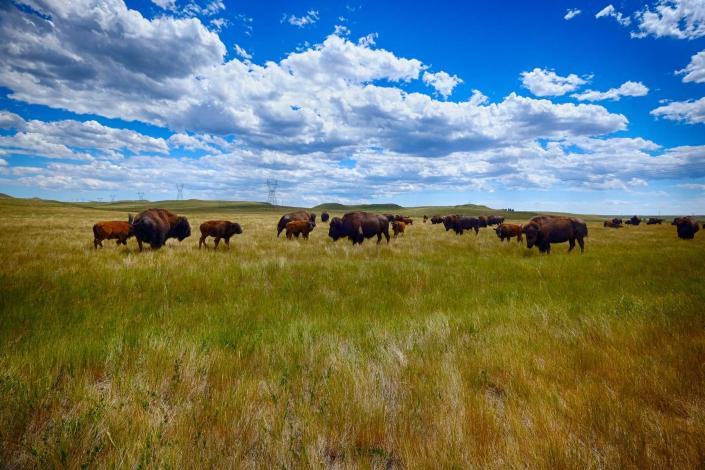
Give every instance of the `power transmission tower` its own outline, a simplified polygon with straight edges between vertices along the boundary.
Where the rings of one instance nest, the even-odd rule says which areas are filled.
[[[278,205],[277,196],[276,194],[278,183],[277,179],[267,179],[268,197],[267,202],[271,205],[275,206]]]
[[[138,200],[140,201],[144,201],[144,192],[140,192],[136,193],[138,194]]]
[[[115,202],[115,200],[116,196],[113,194],[111,194],[110,196],[110,200],[111,204],[113,202]]]
[[[183,192],[184,184],[182,183],[180,184],[176,184],[177,192],[177,200],[183,200]]]

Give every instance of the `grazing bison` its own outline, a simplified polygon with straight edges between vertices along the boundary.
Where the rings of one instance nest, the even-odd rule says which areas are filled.
[[[522,237],[523,229],[522,225],[518,224],[505,224],[503,223],[496,227],[495,232],[502,242],[506,239],[509,242],[512,237],[517,236],[517,242],[521,242],[524,241]]]
[[[650,217],[646,223],[648,225],[653,225],[657,224],[661,225],[664,220],[665,219]]]
[[[286,224],[286,239],[291,240],[293,234],[297,239],[299,235],[302,235],[304,239],[308,239],[309,233],[314,229],[315,225],[312,221],[304,221],[296,220],[290,222]]]
[[[487,226],[498,225],[503,223],[505,219],[501,216],[497,216],[491,215],[492,216],[487,216]]]
[[[395,221],[393,222],[392,223],[392,227],[394,235],[395,239],[399,233],[404,234],[405,232],[406,223],[402,221]]]
[[[299,220],[300,221],[312,222],[312,223],[315,228],[315,222],[316,214],[308,212],[304,210],[300,210],[283,215],[280,219],[277,226],[277,238],[285,228],[287,223],[293,221]]]
[[[122,221],[105,221],[96,223],[93,227],[94,241],[94,248],[103,247],[102,241],[108,239],[116,239],[116,245],[126,245],[126,241],[134,235],[131,223]]]
[[[431,223],[434,224],[439,224],[443,223],[443,219],[441,216],[435,215],[431,217]]]
[[[149,209],[137,215],[132,222],[133,227],[133,231],[138,242],[139,250],[142,251],[142,242],[150,244],[151,248],[156,249],[162,247],[168,238],[177,238],[180,242],[191,235],[191,231],[189,223],[186,217],[179,216],[168,210],[164,209]]]
[[[620,227],[623,223],[623,220],[620,218],[613,218],[611,222],[615,225],[620,225]]]
[[[630,225],[639,226],[642,220],[642,219],[637,216],[634,216],[625,222],[625,224]]]
[[[428,218],[427,214],[426,216],[425,214],[423,217],[423,223],[425,224],[427,222]]]
[[[570,252],[575,246],[576,239],[583,253],[584,247],[584,239],[588,234],[587,225],[580,219],[572,217],[558,216],[538,216],[531,219],[529,223],[524,226],[523,231],[526,236],[528,248],[532,248],[534,245],[538,246],[539,250],[550,254],[551,243],[560,243],[568,241],[570,246],[568,251]]]
[[[613,228],[622,228],[623,226],[621,224],[613,222],[615,221],[613,220],[611,221],[604,221],[603,225],[604,227]]]
[[[403,222],[407,225],[412,225],[414,220],[409,217],[400,215],[396,215],[394,218],[394,221],[399,221]]]
[[[376,243],[380,244],[383,234],[389,244],[390,239],[389,230],[389,221],[386,216],[363,212],[352,212],[346,214],[341,218],[336,217],[331,220],[329,228],[329,236],[335,241],[342,237],[346,237],[352,240],[354,246],[357,243],[362,244],[365,238],[370,238],[376,235],[378,239]]]
[[[324,212],[321,215],[321,219],[324,223],[328,221],[330,217],[329,214],[330,213]]]
[[[696,232],[699,232],[700,226],[698,222],[694,221],[689,217],[678,217],[673,220],[672,225],[676,226],[677,230],[678,237],[682,239],[693,239]]]
[[[213,220],[202,223],[200,227],[201,236],[199,240],[199,250],[203,244],[207,248],[206,239],[210,236],[215,238],[215,248],[217,248],[221,239],[225,241],[225,245],[229,247],[229,241],[232,236],[236,234],[242,234],[242,229],[240,224],[228,221],[217,220]]]
[[[487,227],[487,216],[482,215],[478,217],[479,225],[479,227]]]
[[[474,217],[461,216],[457,215],[453,215],[451,216],[447,216],[444,222],[447,231],[452,228],[457,235],[462,235],[465,230],[469,230],[474,229],[477,236],[479,232],[479,220]]]

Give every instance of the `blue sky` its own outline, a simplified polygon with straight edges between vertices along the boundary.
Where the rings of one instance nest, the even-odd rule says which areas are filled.
[[[0,191],[16,196],[76,200],[134,199],[139,191],[152,200],[174,198],[177,183],[183,183],[186,198],[265,200],[267,178],[279,179],[281,203],[309,206],[322,202],[395,202],[406,205],[481,203],[492,207],[601,213],[704,213],[705,204],[705,0],[668,0],[653,2],[546,2],[539,6],[525,2],[434,2],[334,2],[227,2],[216,0],[76,0],[21,0],[0,3],[0,162]]]

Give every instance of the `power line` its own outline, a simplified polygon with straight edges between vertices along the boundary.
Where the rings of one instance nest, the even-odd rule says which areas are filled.
[[[183,192],[184,184],[182,183],[180,184],[176,184],[177,192],[177,200],[183,200]]]
[[[138,199],[139,201],[143,201],[145,200],[144,197],[145,193],[143,192],[139,192],[137,193],[138,195]]]
[[[275,206],[278,205],[277,195],[276,193],[278,185],[278,181],[275,179],[267,179],[266,183],[268,190],[268,195],[267,202],[271,205]]]

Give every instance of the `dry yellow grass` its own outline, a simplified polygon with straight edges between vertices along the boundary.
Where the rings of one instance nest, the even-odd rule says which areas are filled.
[[[705,236],[699,233],[693,241],[676,240],[673,226],[644,226],[613,230],[591,223],[585,254],[566,254],[567,246],[559,244],[548,257],[514,242],[501,244],[492,231],[459,237],[419,220],[387,246],[329,241],[326,224],[319,223],[308,241],[275,238],[276,215],[271,212],[191,211],[192,228],[207,219],[230,219],[242,223],[245,234],[233,237],[230,250],[198,250],[195,235],[180,244],[172,239],[162,251],[137,253],[133,238],[126,249],[104,241],[105,249],[93,251],[90,227],[97,220],[124,219],[127,214],[34,202],[1,200],[0,207],[0,461],[4,467],[114,466],[127,467],[398,467],[693,468],[705,465]]]

